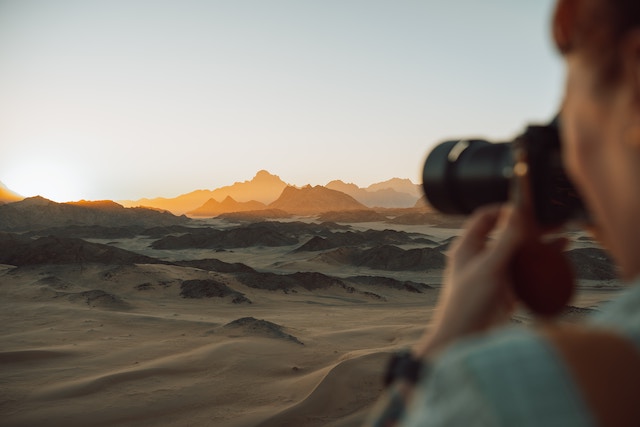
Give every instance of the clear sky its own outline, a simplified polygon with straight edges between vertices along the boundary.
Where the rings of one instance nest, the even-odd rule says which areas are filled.
[[[423,158],[434,143],[452,137],[477,136],[505,140],[512,137],[529,122],[543,122],[552,117],[559,106],[563,82],[561,62],[552,47],[548,26],[554,0],[100,0],[0,0],[0,181],[25,197],[39,194],[58,201],[85,199],[130,199],[176,195],[203,188],[211,189],[252,178],[258,170],[265,169],[294,185],[321,184],[337,179],[365,186],[394,177],[409,178],[418,184]]]

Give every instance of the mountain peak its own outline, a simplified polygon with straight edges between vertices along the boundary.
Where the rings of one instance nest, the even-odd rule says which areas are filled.
[[[275,179],[279,180],[280,178],[276,175],[274,175],[265,170],[261,170],[257,172],[252,181],[272,180]]]
[[[301,188],[297,188],[292,186],[287,186],[277,200],[269,205],[269,208],[278,209],[294,214],[304,215],[321,213],[331,211],[365,210],[367,207],[357,201],[352,197],[340,191],[334,190],[318,185],[314,187],[309,184]]]
[[[238,203],[229,195],[227,195],[225,199],[224,199],[222,203],[224,204],[233,203]]]
[[[29,197],[22,200],[24,206],[43,206],[53,204],[55,204],[55,202],[51,200],[45,198],[39,195],[36,196],[30,197]]]

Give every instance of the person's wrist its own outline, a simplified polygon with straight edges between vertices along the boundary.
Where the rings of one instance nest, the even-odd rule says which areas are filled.
[[[435,328],[425,334],[421,340],[414,346],[412,352],[414,357],[422,359],[432,359],[434,358],[457,338],[457,334],[450,328],[437,326]]]
[[[435,334],[429,334],[414,346],[412,352],[413,356],[418,359],[430,359],[434,358],[439,351],[447,344],[441,340],[437,338]]]

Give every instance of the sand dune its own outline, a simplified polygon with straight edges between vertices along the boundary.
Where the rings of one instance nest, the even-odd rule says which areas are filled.
[[[443,249],[457,229],[379,223],[321,224],[307,219],[237,224],[211,221],[165,227],[120,229],[60,227],[58,233],[77,233],[75,237],[33,237],[8,233],[0,234],[0,261],[14,265],[0,265],[0,314],[2,345],[0,352],[0,424],[8,426],[219,426],[223,427],[284,426],[358,426],[381,391],[380,375],[389,352],[414,344],[430,321],[442,282]],[[563,315],[566,321],[579,321],[617,293],[619,283],[584,278],[576,299]],[[190,235],[216,236],[233,247],[168,249],[149,247],[150,242]],[[608,265],[591,243],[575,235],[575,263],[580,268]],[[273,236],[284,236],[289,244],[281,246],[258,246]],[[532,317],[524,311],[515,314],[513,321],[527,324]],[[94,236],[89,241],[76,238],[82,234]],[[85,262],[75,262],[79,250]],[[242,248],[242,241],[254,244]]]
[[[186,304],[187,300],[161,298],[156,307],[143,308],[134,302],[136,309],[127,313],[86,306],[73,308],[52,302],[43,313],[41,304],[22,303],[21,314],[28,320],[19,328],[5,332],[5,344],[24,348],[25,340],[33,342],[28,350],[9,350],[0,354],[0,360],[13,361],[12,373],[6,372],[2,377],[10,383],[11,409],[3,408],[3,420],[9,425],[138,425],[256,425],[260,420],[305,419],[335,420],[354,413],[355,409],[369,405],[379,390],[378,386],[359,392],[356,400],[336,400],[336,387],[359,387],[363,382],[376,383],[380,365],[372,363],[348,362],[354,349],[371,347],[374,340],[363,346],[369,327],[364,324],[359,331],[336,334],[332,325],[314,325],[306,303],[300,305],[301,297],[310,302],[321,296],[295,295],[291,301],[267,302],[250,310],[258,318],[273,316],[284,303],[292,306],[278,315],[278,325],[296,340],[274,339],[271,328],[235,329],[228,326],[237,322],[237,309],[229,309],[230,305],[216,303],[212,312],[200,304]],[[331,313],[351,328],[360,323],[366,310],[345,317],[344,310],[334,305],[316,305],[313,310],[317,313]],[[46,330],[48,345],[37,348],[35,338],[42,343]],[[252,423],[241,421],[257,413]],[[44,313],[47,320],[40,326]]]
[[[259,427],[272,427],[305,425],[306,426],[324,426],[331,422],[342,419],[351,415],[356,415],[344,424],[360,425],[365,414],[362,410],[368,409],[381,392],[381,382],[376,374],[380,371],[389,356],[389,353],[373,353],[352,358],[341,362],[330,368],[316,387],[304,400],[268,419],[258,424]]]

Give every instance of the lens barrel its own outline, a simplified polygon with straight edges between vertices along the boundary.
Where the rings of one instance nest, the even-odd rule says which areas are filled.
[[[562,163],[559,127],[559,120],[556,116],[548,125],[527,127],[526,131],[512,142],[494,143],[479,139],[448,141],[441,143],[432,150],[425,162],[423,172],[423,189],[429,203],[438,211],[449,214],[470,214],[478,207],[493,203],[501,203],[509,201],[511,188],[518,188],[511,185],[516,147],[519,152],[524,152],[524,157],[528,165],[528,178],[530,182],[533,209],[536,220],[541,224],[547,226],[558,226],[570,220],[577,220],[589,223],[590,219],[582,200],[567,176]]]
[[[444,142],[433,149],[426,160],[423,171],[423,188],[428,201],[435,208],[443,213],[454,214],[470,214],[478,207],[486,204],[507,201],[509,194],[509,189],[513,166],[513,158],[512,151],[507,143],[493,144],[483,140],[460,140]]]

